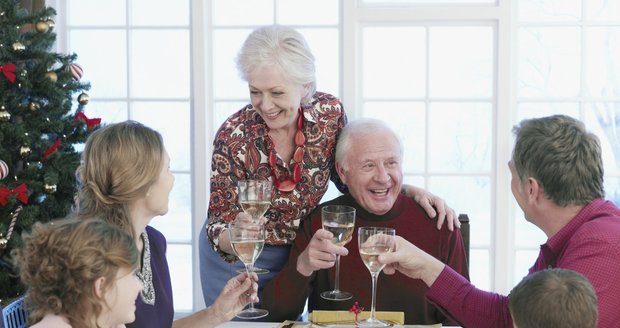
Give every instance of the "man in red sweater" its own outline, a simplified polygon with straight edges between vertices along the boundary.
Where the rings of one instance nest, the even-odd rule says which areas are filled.
[[[540,228],[548,237],[547,242],[541,246],[538,258],[530,270],[529,274],[549,268],[570,269],[582,274],[592,283],[598,298],[598,328],[620,327],[620,284],[617,279],[620,268],[620,209],[611,202],[604,200],[603,167],[600,144],[596,136],[586,131],[583,123],[568,116],[557,115],[535,119],[525,120],[513,129],[517,138],[509,166],[512,175],[511,190],[517,202],[524,212],[526,220]],[[447,312],[464,327],[513,327],[507,296],[483,291],[476,288],[458,273],[407,241],[397,237],[396,252],[380,256],[379,260],[389,265],[383,271],[389,274],[396,270],[430,287],[427,296],[432,302]]]
[[[318,206],[301,225],[291,251],[287,265],[282,270],[263,290],[260,305],[270,311],[268,321],[280,321],[297,318],[303,310],[307,298],[310,310],[347,310],[357,301],[359,305],[369,308],[371,304],[371,275],[360,258],[357,242],[357,228],[366,226],[395,228],[397,234],[414,243],[463,276],[468,278],[468,270],[463,242],[459,230],[449,231],[446,226],[438,230],[422,208],[411,199],[400,193],[403,178],[402,169],[402,148],[398,137],[385,125],[378,120],[360,119],[351,122],[344,128],[337,142],[336,157],[336,169],[342,181],[347,185],[349,193]],[[406,324],[455,324],[427,300],[424,295],[429,288],[420,281],[413,281],[403,274],[398,274],[391,276],[379,275],[375,307],[379,311],[404,311]],[[321,208],[326,205],[347,205],[356,208],[355,230],[350,242],[345,246],[337,246],[331,242],[332,234],[321,227]],[[321,298],[320,293],[334,289],[335,266],[335,254],[341,255],[339,289],[352,293],[354,297],[345,301],[332,301]]]

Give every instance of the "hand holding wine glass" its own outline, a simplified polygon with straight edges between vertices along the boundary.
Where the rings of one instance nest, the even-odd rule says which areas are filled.
[[[392,325],[377,319],[375,313],[375,304],[378,274],[386,266],[378,261],[379,255],[387,253],[393,250],[395,243],[395,229],[391,228],[377,227],[360,227],[358,230],[358,242],[359,252],[362,260],[370,272],[372,280],[372,296],[370,317],[365,320],[359,320],[355,323],[361,327],[388,327]]]
[[[239,259],[244,263],[248,277],[253,271],[253,267],[254,263],[262,251],[264,245],[265,235],[265,229],[264,225],[253,222],[238,222],[236,223],[230,223],[228,227],[228,231],[233,250]],[[249,303],[249,307],[237,314],[237,317],[245,319],[254,319],[263,317],[269,314],[267,310],[255,308],[253,303]]]
[[[337,245],[343,246],[350,241],[354,230],[356,213],[353,207],[342,205],[331,205],[322,207],[322,227],[333,234],[332,242]],[[325,299],[339,301],[351,299],[353,294],[339,290],[340,255],[336,254],[336,272],[335,277],[334,290],[321,293],[321,297]]]

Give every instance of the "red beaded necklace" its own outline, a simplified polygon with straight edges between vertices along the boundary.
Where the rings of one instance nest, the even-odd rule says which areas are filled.
[[[292,179],[288,179],[280,180],[277,175],[276,168],[276,156],[275,149],[271,149],[269,156],[269,163],[274,182],[274,186],[281,192],[289,192],[293,190],[298,182],[301,180],[301,169],[305,150],[304,149],[304,145],[306,140],[302,131],[303,125],[303,117],[302,108],[300,107],[298,111],[297,125],[298,129],[295,135],[294,139],[296,147],[293,157],[294,163],[292,167]]]

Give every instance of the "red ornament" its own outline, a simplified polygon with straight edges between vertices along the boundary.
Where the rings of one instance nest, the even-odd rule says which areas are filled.
[[[14,83],[16,78],[16,68],[15,64],[10,63],[5,65],[0,65],[0,72],[4,75],[6,79],[12,83]]]
[[[8,176],[9,170],[7,163],[2,160],[0,160],[0,180],[5,178]]]
[[[71,63],[67,68],[67,69],[71,74],[74,80],[79,80],[81,79],[83,75],[83,71],[82,67],[79,64],[75,63]]]

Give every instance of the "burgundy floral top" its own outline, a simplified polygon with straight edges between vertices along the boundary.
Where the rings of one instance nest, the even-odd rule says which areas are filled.
[[[271,206],[264,216],[268,219],[266,226],[267,234],[265,243],[273,245],[291,244],[294,239],[301,219],[308,215],[318,204],[327,189],[330,176],[338,188],[343,188],[334,169],[335,147],[338,135],[346,123],[346,115],[339,99],[329,94],[318,92],[314,96],[311,103],[303,108],[304,121],[302,130],[306,139],[304,156],[302,164],[301,180],[292,192],[282,192],[274,188]],[[244,179],[273,179],[268,159],[270,151],[274,149],[272,140],[268,134],[269,128],[252,105],[248,105],[227,119],[218,130],[215,137],[210,180],[210,200],[208,214],[207,236],[213,248],[229,261],[234,261],[236,257],[218,250],[219,234],[228,222],[233,221],[238,213],[242,211],[237,201],[236,181]],[[289,169],[295,162],[285,163],[277,154],[276,170],[280,180],[292,178]]]

